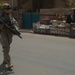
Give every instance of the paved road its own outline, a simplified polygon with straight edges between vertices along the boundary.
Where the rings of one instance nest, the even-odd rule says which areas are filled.
[[[14,36],[12,45],[11,46],[11,50],[10,54],[12,59],[12,63],[14,64],[13,72],[9,73],[4,71],[0,75],[75,75],[75,39],[71,39],[67,37],[49,36],[51,35],[43,35],[28,33],[22,33],[23,40],[22,38],[22,40],[16,36]],[[0,46],[0,63],[2,62],[2,58],[1,45]]]

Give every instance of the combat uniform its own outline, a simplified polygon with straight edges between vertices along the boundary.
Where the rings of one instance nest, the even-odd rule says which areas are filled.
[[[12,42],[13,35],[11,31],[5,26],[1,23],[0,27],[1,31],[1,43],[3,50],[3,55],[4,59],[3,62],[5,62],[8,66],[8,68],[11,64],[11,58],[9,54],[10,49],[10,45]],[[0,16],[5,19],[5,23],[9,23],[8,22],[10,23],[9,26],[13,25],[14,27],[17,26],[18,26],[18,25],[17,21],[13,18],[11,14],[3,14],[3,12]]]

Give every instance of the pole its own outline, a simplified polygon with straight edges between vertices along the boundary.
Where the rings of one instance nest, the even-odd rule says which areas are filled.
[[[12,16],[14,16],[14,9],[13,11],[14,7],[14,1],[12,0]]]

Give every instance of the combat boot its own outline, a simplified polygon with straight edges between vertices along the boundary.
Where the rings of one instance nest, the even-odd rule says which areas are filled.
[[[13,64],[7,64],[7,68],[10,69],[13,67]]]

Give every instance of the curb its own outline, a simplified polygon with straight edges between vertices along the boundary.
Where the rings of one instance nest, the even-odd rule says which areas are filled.
[[[28,30],[24,29],[19,29],[19,31],[25,33],[23,32],[28,33],[33,33],[33,30],[26,29]]]

